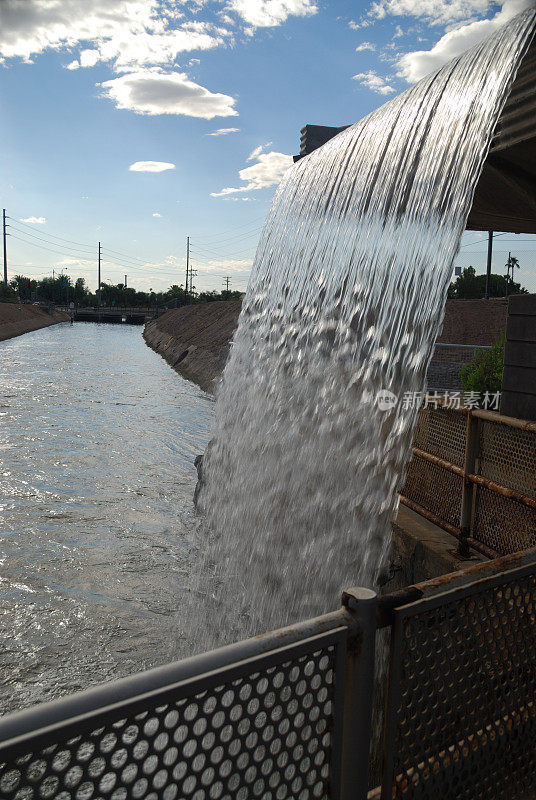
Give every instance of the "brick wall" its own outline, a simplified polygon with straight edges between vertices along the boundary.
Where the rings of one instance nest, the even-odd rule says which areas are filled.
[[[442,332],[437,341],[443,343],[486,345],[491,345],[500,338],[501,334],[505,332],[508,308],[508,300],[495,298],[488,300],[447,300]]]

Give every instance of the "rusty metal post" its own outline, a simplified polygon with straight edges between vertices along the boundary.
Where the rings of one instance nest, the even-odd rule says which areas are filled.
[[[462,491],[460,522],[460,534],[458,550],[460,556],[464,558],[470,558],[470,548],[468,540],[471,538],[472,528],[472,518],[474,483],[467,477],[475,472],[475,466],[478,455],[479,445],[479,421],[470,410],[467,415],[463,486]]]
[[[341,800],[366,800],[368,787],[368,774],[371,732],[377,604],[378,600],[376,593],[369,589],[353,587],[343,592],[342,603],[354,617],[358,626],[358,636],[349,641],[347,656],[344,698],[341,780]]]

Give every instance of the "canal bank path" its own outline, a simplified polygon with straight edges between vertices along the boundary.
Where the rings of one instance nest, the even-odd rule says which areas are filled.
[[[206,447],[213,413],[213,400],[195,385],[179,376],[143,342],[141,327],[85,323],[56,325],[0,343],[0,634],[3,644],[0,656],[0,713],[6,713],[181,657],[181,613],[189,591],[190,565],[198,531],[192,499],[196,478],[193,458]]]

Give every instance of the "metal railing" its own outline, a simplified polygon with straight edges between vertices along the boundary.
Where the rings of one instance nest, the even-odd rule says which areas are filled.
[[[481,409],[434,407],[428,406],[420,410],[413,443],[413,457],[408,467],[405,484],[401,491],[401,502],[458,538],[460,554],[467,558],[471,547],[491,558],[536,546],[536,423],[519,420]]]
[[[456,391],[461,389],[460,371],[464,366],[472,361],[478,351],[491,350],[491,346],[483,345],[467,345],[436,342],[432,358],[427,371],[427,381],[430,391]]]
[[[375,643],[379,628],[391,629],[386,707],[382,729],[383,759],[381,786],[367,794],[371,798],[411,800],[536,798],[536,550],[490,561],[377,598],[369,589],[352,589],[343,594],[343,608],[312,620],[34,708],[0,719],[0,797],[4,800],[199,800],[298,799],[365,800],[370,747]]]
[[[367,589],[346,591],[340,610],[297,625],[84,692],[0,720],[0,796],[5,800],[110,798],[114,800],[194,798],[198,800],[261,797],[328,797],[347,799],[366,795],[371,703],[369,688],[373,680],[376,595]]]
[[[508,557],[418,585],[406,590],[406,601],[391,611],[389,621],[392,630],[386,715],[384,727],[384,768],[381,789],[371,795],[386,800],[444,800],[536,798],[536,700],[536,553],[532,552]]]

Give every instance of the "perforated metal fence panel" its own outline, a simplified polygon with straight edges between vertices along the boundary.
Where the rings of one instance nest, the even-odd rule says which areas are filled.
[[[450,461],[458,466],[463,467],[465,450],[466,424],[466,416],[456,409],[434,408],[430,406],[422,408],[419,412],[418,419],[415,431],[413,444],[431,454]]]
[[[528,799],[536,796],[536,581],[532,564],[396,609],[394,621],[385,748],[385,771],[382,786],[382,800],[461,800]]]
[[[220,800],[337,798],[339,794],[343,695],[348,627],[340,627],[293,644],[235,662],[87,714],[81,713],[73,697],[72,715],[43,731],[38,731],[0,746],[0,797],[4,800],[175,800]]]
[[[536,510],[525,506],[509,498],[491,491],[484,487],[476,487],[475,511],[473,533],[474,537],[502,555],[513,553],[536,546]]]
[[[512,428],[496,422],[481,421],[480,425],[479,442],[479,457],[477,463],[477,473],[498,483],[505,484],[509,487],[531,497],[536,498],[536,434],[532,431]],[[533,547],[536,543],[536,509],[524,506],[510,498],[493,492],[484,487],[477,487],[474,520],[474,536],[502,555]]]
[[[504,555],[534,547],[536,541],[536,430],[521,427],[522,422],[491,414],[491,420],[480,417],[481,412],[471,412],[442,407],[434,408],[429,406],[420,409],[413,443],[414,453],[407,469],[406,480],[400,494],[417,506],[416,510],[446,527],[451,532],[459,535],[464,517],[468,536],[488,549],[483,552]],[[468,414],[475,441],[474,447],[466,448]],[[464,473],[475,486],[463,501]]]
[[[414,455],[408,467],[406,481],[401,493],[427,510],[431,512],[454,527],[459,527],[461,510],[462,488],[463,478],[441,467]]]

